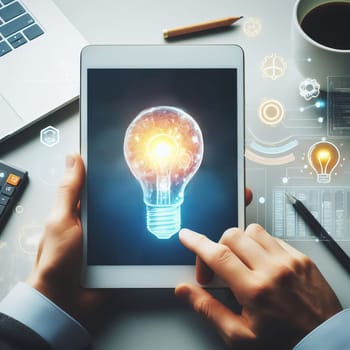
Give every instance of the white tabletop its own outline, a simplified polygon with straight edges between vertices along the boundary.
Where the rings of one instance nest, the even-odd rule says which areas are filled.
[[[247,210],[247,223],[258,222],[272,231],[276,228],[277,204],[278,193],[283,190],[322,193],[326,190],[331,193],[340,188],[348,195],[349,191],[341,174],[349,174],[350,166],[346,161],[350,138],[334,136],[331,140],[341,148],[344,160],[338,176],[328,187],[321,187],[310,173],[305,156],[310,145],[327,136],[326,109],[317,109],[299,96],[298,85],[304,79],[297,70],[292,55],[290,37],[291,17],[294,0],[269,0],[257,1],[219,0],[215,1],[203,0],[151,1],[135,0],[123,1],[103,0],[99,1],[65,0],[54,1],[90,43],[99,44],[162,44],[173,45],[177,43],[196,44],[216,43],[237,44],[244,48],[246,59],[246,102],[247,148],[251,151],[247,161],[247,184],[254,191],[254,200]],[[30,183],[1,237],[0,248],[0,298],[19,280],[24,280],[31,268],[40,236],[59,181],[63,173],[65,153],[79,150],[79,105],[75,102],[1,145],[0,158],[28,170],[30,177]],[[127,292],[120,290],[115,293],[102,321],[98,322],[93,332],[96,349],[143,350],[169,349],[210,350],[225,349],[224,344],[213,329],[173,296],[173,290],[136,290]],[[291,243],[312,257],[335,290],[344,307],[350,307],[350,278],[333,257],[325,249],[323,244],[312,239],[295,240],[292,232],[289,237]],[[162,35],[163,29],[224,17],[241,15],[245,17],[230,30],[194,36],[169,43],[164,42]],[[260,154],[272,148],[277,152],[284,139],[299,143],[293,150],[294,159],[288,163],[269,165],[260,160],[253,161],[260,144]],[[267,101],[278,101],[284,109],[283,121],[274,126],[264,124],[259,116],[259,108]],[[59,129],[61,138],[59,145],[49,148],[40,143],[40,130],[50,125]],[[220,290],[218,297],[232,304],[229,293]],[[350,254],[350,243],[343,239],[339,243]],[[277,61],[280,67],[269,68],[269,60]],[[266,162],[273,157],[267,152],[264,159],[270,157]]]

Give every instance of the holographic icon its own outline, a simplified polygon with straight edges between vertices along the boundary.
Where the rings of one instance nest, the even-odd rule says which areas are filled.
[[[18,242],[20,250],[24,253],[30,255],[35,255],[37,251],[42,234],[43,230],[43,227],[39,225],[26,225],[21,228],[18,237]]]
[[[259,35],[262,29],[262,25],[260,19],[254,17],[250,17],[246,19],[243,25],[243,31],[247,37],[255,37]]]
[[[127,163],[132,173],[139,182],[143,191],[143,199],[146,206],[147,216],[147,230],[160,239],[167,239],[179,231],[181,227],[181,212],[180,207],[184,200],[184,191],[186,186],[200,166],[203,156],[203,140],[200,128],[194,119],[188,114],[179,108],[167,106],[158,106],[141,111],[130,124],[127,129],[124,140],[124,155]]]
[[[275,126],[280,123],[283,118],[284,114],[284,109],[282,105],[279,101],[271,99],[264,102],[260,105],[259,110],[259,116],[261,120],[263,123],[268,125]]]
[[[16,214],[21,215],[24,213],[24,209],[23,205],[17,205],[15,209]]]
[[[59,130],[52,126],[49,126],[41,130],[40,135],[40,142],[44,145],[48,147],[52,147],[58,144],[60,140],[60,135]]]
[[[308,101],[319,96],[320,92],[320,85],[317,81],[316,79],[307,78],[299,84],[299,90],[300,96],[301,96],[307,101]]]
[[[331,183],[331,175],[333,171],[339,163],[340,155],[339,149],[332,143],[327,141],[321,141],[316,143],[311,146],[308,152],[308,160],[317,175],[317,183]]]
[[[260,67],[263,75],[265,77],[275,80],[284,76],[285,72],[287,68],[287,63],[282,56],[277,55],[276,53],[272,53],[271,55],[265,56],[263,61]]]

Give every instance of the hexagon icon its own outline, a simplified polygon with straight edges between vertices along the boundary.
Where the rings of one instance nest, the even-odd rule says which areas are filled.
[[[40,142],[44,145],[48,147],[52,147],[58,144],[60,140],[60,137],[59,130],[52,126],[49,126],[41,130],[40,135]]]

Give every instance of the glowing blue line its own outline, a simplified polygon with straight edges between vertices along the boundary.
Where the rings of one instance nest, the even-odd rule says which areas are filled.
[[[250,145],[252,149],[261,153],[265,154],[269,154],[271,155],[284,153],[289,151],[296,147],[300,143],[296,140],[294,140],[282,146],[270,147],[264,146],[259,144],[254,141],[252,141]]]

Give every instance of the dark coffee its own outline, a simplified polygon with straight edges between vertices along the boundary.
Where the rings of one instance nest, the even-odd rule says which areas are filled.
[[[301,23],[301,26],[305,33],[317,42],[325,46],[336,49],[346,50],[350,49],[350,2],[342,2],[337,2],[326,3],[316,7],[306,14]]]

